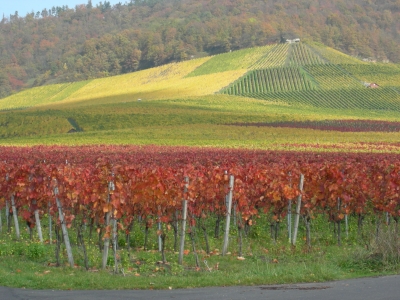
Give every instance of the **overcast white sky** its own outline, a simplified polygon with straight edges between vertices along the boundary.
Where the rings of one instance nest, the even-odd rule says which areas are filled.
[[[17,10],[19,16],[24,17],[28,13],[40,11],[41,12],[44,8],[49,9],[53,7],[68,5],[69,8],[73,8],[79,4],[87,4],[89,0],[26,0],[0,0],[0,20],[4,14],[5,17],[9,17],[10,13],[14,15]],[[120,2],[123,4],[127,1],[125,0],[107,0],[112,6]],[[104,2],[104,0],[92,0],[92,4],[95,6],[100,2]]]

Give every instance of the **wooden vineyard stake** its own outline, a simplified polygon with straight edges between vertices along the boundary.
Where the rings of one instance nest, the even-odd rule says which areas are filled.
[[[238,225],[237,218],[237,212],[236,214],[237,208],[237,203],[234,203],[233,208],[233,213],[234,225],[236,226]]]
[[[89,263],[87,254],[87,250],[86,248],[84,239],[83,234],[83,223],[84,218],[82,218],[82,222],[78,225],[78,239],[81,245],[84,257],[84,261],[85,269],[88,270],[89,270]]]
[[[184,199],[182,201],[182,222],[180,240],[180,246],[179,251],[178,264],[182,265],[183,263],[184,246],[185,242],[186,220],[187,222],[187,201],[188,200]],[[185,177],[185,182],[184,193],[187,193],[189,181],[189,177]]]
[[[161,252],[163,247],[162,242],[161,234],[159,234],[158,237],[158,251]],[[158,221],[157,227],[159,232],[161,232],[162,229],[162,225],[160,221]]]
[[[15,201],[14,194],[12,194],[11,197],[11,203],[14,221],[15,227],[17,241],[18,240],[20,239],[20,235],[18,219],[17,212],[15,205]],[[10,233],[11,225],[9,219],[9,212],[8,203],[6,200],[6,210],[7,210],[6,214],[7,216],[8,230]],[[9,180],[9,174],[7,174],[6,177],[6,182],[10,181]],[[8,212],[8,216],[7,214]]]
[[[106,236],[104,239],[103,251],[102,264],[102,268],[105,269],[107,265],[108,255],[109,248],[110,244],[110,238]],[[115,188],[115,187],[113,182],[109,182],[108,187],[107,204],[109,204],[110,203],[111,193]],[[105,225],[107,229],[110,224],[110,213],[109,208],[105,216]],[[106,234],[107,236],[107,231]]]
[[[6,202],[5,208],[6,210],[6,219],[7,231],[9,234],[10,230],[10,221],[9,206],[7,199],[5,202]]]
[[[288,210],[287,219],[288,237],[289,243],[292,243],[292,200],[289,200],[288,203]],[[291,172],[289,172],[290,180],[290,187],[292,187],[292,183]]]
[[[114,274],[117,274],[118,272],[118,266],[117,249],[117,221],[113,215],[112,222],[113,226],[112,233],[112,243],[114,258]]]
[[[69,263],[71,267],[74,267],[74,261],[71,247],[68,234],[67,228],[66,226],[61,203],[58,197],[57,198],[58,192],[59,192],[57,186],[54,190],[54,195],[55,193],[57,208],[58,206],[59,218],[63,234],[64,241],[67,253]]]
[[[21,239],[20,238],[20,230],[19,228],[18,217],[15,202],[14,194],[12,195],[11,196],[11,202],[13,214],[14,221],[15,227],[15,231],[17,240]]]
[[[52,218],[50,213],[50,209],[51,205],[49,200],[48,205],[48,213],[49,219],[48,223],[49,229],[49,243],[52,244]]]
[[[338,212],[337,219],[337,234],[338,246],[341,246],[341,219],[339,217],[340,212],[341,208],[341,200],[342,199],[338,198],[337,207]]]
[[[56,249],[55,253],[56,259],[56,265],[59,266],[60,266],[60,258],[61,242],[61,238],[59,230],[59,226],[56,221],[55,225],[55,229],[56,245]]]
[[[126,234],[126,247],[128,248],[126,248],[128,255],[129,259],[130,257],[130,236],[132,229],[133,231],[134,219],[131,219],[133,220],[129,223]]]
[[[243,245],[243,237],[242,239],[243,233],[243,221],[239,212],[238,225],[237,223],[238,235],[238,257],[242,257],[243,255],[242,251]]]
[[[230,174],[229,183],[229,189],[227,197],[227,210],[225,228],[224,238],[222,251],[222,255],[226,255],[229,243],[229,238],[230,220],[232,208],[233,186],[234,188],[234,176]]]
[[[301,194],[301,192],[298,196],[297,201],[296,210],[295,214],[294,229],[292,241],[292,245],[295,246],[297,238],[297,237],[299,222],[302,196]],[[299,188],[300,192],[304,191],[303,190],[304,180],[304,175],[302,174],[301,173],[300,178]]]
[[[178,217],[178,211],[177,209],[173,215],[173,221],[171,223],[172,228],[173,226],[174,236],[174,252],[177,252],[178,250]]]
[[[162,260],[163,264],[167,263],[165,252],[165,244],[166,234],[164,230],[163,229],[160,235],[162,243],[161,252],[162,256]]]
[[[190,237],[192,244],[192,251],[195,258],[196,267],[199,268],[200,266],[200,264],[196,248],[195,241],[195,226],[190,226]]]
[[[292,243],[292,200],[289,200],[288,206],[288,210],[287,221],[288,231],[289,243]]]
[[[39,213],[38,209],[35,209],[35,212],[34,212],[36,224],[38,235],[40,242],[43,243],[43,238],[41,225],[40,220]]]

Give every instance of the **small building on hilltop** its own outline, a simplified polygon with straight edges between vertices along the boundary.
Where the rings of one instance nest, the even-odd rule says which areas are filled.
[[[381,87],[376,83],[373,83],[363,82],[363,85],[368,88],[377,88]]]
[[[379,85],[375,83],[370,83],[368,87],[369,88],[379,88]]]
[[[298,43],[300,42],[300,38],[294,34],[292,33],[287,33],[285,34],[281,34],[280,39],[280,43],[286,43],[291,44]]]
[[[289,44],[298,43],[300,42],[300,38],[297,38],[293,39],[286,39],[286,41],[285,42]]]

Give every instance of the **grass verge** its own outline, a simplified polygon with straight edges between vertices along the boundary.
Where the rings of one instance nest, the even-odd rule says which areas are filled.
[[[128,253],[121,239],[118,254],[120,258],[120,271],[114,275],[112,253],[111,249],[107,269],[100,270],[101,260],[97,243],[92,241],[87,245],[87,249],[90,263],[88,272],[83,266],[83,255],[80,247],[74,246],[75,268],[69,268],[66,263],[66,253],[61,249],[62,264],[57,268],[54,257],[55,245],[43,244],[28,240],[27,236],[22,241],[13,241],[11,235],[5,233],[0,241],[0,281],[3,286],[38,289],[57,289],[61,290],[80,289],[167,289],[218,286],[278,284],[327,281],[369,276],[396,274],[400,273],[400,260],[398,254],[393,256],[383,252],[386,248],[379,247],[375,238],[361,246],[365,242],[357,243],[351,236],[340,248],[335,243],[334,236],[318,237],[318,243],[309,250],[300,240],[297,247],[290,246],[284,237],[275,242],[265,236],[254,236],[257,232],[257,228],[244,240],[243,259],[238,259],[237,242],[233,238],[230,248],[232,252],[225,256],[220,255],[218,248],[221,239],[210,238],[212,252],[208,256],[199,242],[197,253],[201,264],[196,268],[194,253],[186,249],[183,265],[177,264],[178,254],[173,251],[170,239],[166,253],[167,263],[163,264],[155,242],[149,245],[151,250],[144,251],[142,247],[135,247]],[[141,237],[134,236],[133,242],[141,245]],[[385,239],[386,232],[382,231],[379,239]],[[187,249],[190,244],[187,240]]]

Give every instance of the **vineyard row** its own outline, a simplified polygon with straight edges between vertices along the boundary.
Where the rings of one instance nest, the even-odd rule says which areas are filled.
[[[382,154],[340,154],[330,153],[322,154],[291,152],[278,152],[160,147],[99,146],[95,147],[66,147],[2,148],[0,167],[0,207],[13,215],[18,225],[17,216],[21,216],[32,227],[40,227],[40,220],[46,212],[54,219],[57,215],[62,225],[64,240],[68,244],[67,228],[75,218],[85,223],[96,223],[101,233],[103,229],[104,248],[108,251],[110,238],[120,229],[124,229],[128,234],[135,218],[139,217],[146,222],[146,228],[158,221],[159,229],[181,220],[192,226],[199,220],[212,216],[229,216],[232,209],[240,224],[251,225],[253,219],[266,214],[278,225],[288,213],[288,205],[298,206],[297,213],[310,222],[316,214],[325,213],[331,221],[340,223],[347,215],[353,214],[361,218],[368,214],[385,214],[397,223],[400,216],[400,155]],[[103,268],[107,262],[107,252],[103,261]],[[72,253],[69,264],[73,265]],[[230,202],[227,210],[228,197]]]

